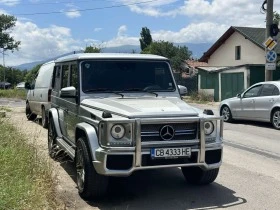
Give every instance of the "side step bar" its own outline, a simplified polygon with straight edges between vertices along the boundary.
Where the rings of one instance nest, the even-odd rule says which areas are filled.
[[[72,159],[74,159],[75,155],[75,151],[73,147],[69,145],[66,141],[61,138],[57,137],[56,142],[57,140],[57,145],[63,149],[70,157]]]

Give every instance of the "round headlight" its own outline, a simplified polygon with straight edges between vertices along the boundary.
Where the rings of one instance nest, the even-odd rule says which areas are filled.
[[[209,135],[213,133],[214,129],[214,124],[211,122],[205,122],[204,125],[205,135]]]
[[[111,134],[114,139],[119,139],[123,138],[123,137],[125,134],[125,129],[122,125],[118,124],[116,125],[114,125],[111,130]]]

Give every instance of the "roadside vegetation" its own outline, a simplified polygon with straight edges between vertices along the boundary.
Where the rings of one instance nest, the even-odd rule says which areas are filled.
[[[214,100],[213,95],[211,95],[203,91],[197,92],[199,91],[193,91],[195,92],[190,92],[189,96],[185,98],[186,101],[191,102],[200,103],[204,103],[213,102]]]
[[[32,209],[57,209],[56,201],[54,192],[55,188],[54,181],[52,177],[52,169],[50,165],[46,163],[46,160],[42,160],[38,155],[38,152],[35,147],[27,143],[27,139],[20,133],[13,126],[9,124],[5,118],[0,118],[0,164],[1,168],[0,181],[0,205],[1,209],[15,209],[19,210]]]
[[[26,98],[26,94],[27,94],[26,90],[14,89],[7,89],[5,90],[0,90],[0,98],[10,98],[21,99],[25,100]]]

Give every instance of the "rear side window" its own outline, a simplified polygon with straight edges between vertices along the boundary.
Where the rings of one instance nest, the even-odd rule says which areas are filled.
[[[62,68],[62,83],[61,88],[67,87],[69,86],[68,84],[69,70],[69,66],[67,65],[63,65]]]
[[[54,63],[50,63],[48,64],[42,65],[40,69],[39,70],[38,77],[37,75],[35,86],[37,88],[49,88],[51,84],[52,78],[54,67]]]
[[[279,91],[278,87],[275,86],[273,93],[273,95],[279,95]]]
[[[275,89],[276,88],[278,88],[274,85],[270,84],[264,84],[260,94],[260,96],[270,96],[274,95],[273,93]]]

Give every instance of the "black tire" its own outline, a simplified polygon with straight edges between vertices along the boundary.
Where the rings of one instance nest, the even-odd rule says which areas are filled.
[[[187,182],[191,184],[200,185],[206,185],[211,183],[214,182],[217,177],[219,172],[219,168],[209,170],[205,171],[198,167],[181,167],[182,172]]]
[[[58,151],[58,147],[56,143],[57,134],[55,128],[54,123],[52,119],[50,119],[48,127],[48,150],[49,156],[53,159],[55,158]]]
[[[278,130],[280,130],[280,109],[275,109],[272,114],[271,117],[271,122],[274,128]]]
[[[224,118],[224,122],[231,122],[233,121],[232,116],[231,110],[230,109],[227,105],[223,105],[221,108],[220,112],[220,116],[223,116]]]
[[[41,113],[42,111],[42,116],[41,114],[42,118],[42,124],[43,128],[47,128],[48,126],[48,118],[46,114],[45,108],[43,105],[42,109]]]
[[[33,113],[32,112],[30,108],[30,106],[28,102],[26,104],[26,109],[25,110],[27,119],[32,121],[36,119],[37,117],[37,115]]]
[[[76,162],[77,180],[77,184],[79,193],[82,198],[86,200],[89,200],[101,197],[106,194],[108,186],[108,177],[98,174],[95,169],[92,162],[92,158],[90,154],[89,149],[87,145],[86,140],[84,137],[77,139],[77,146],[75,162]]]

